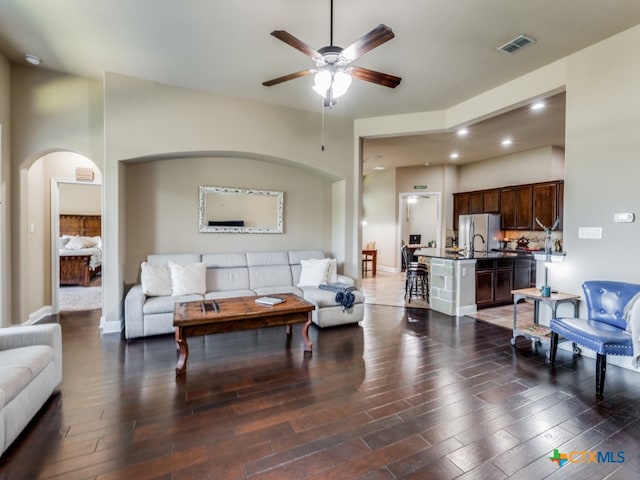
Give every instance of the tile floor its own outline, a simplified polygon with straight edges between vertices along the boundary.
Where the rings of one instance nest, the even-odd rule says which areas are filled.
[[[405,300],[404,295],[405,272],[394,273],[378,270],[375,277],[370,272],[366,273],[362,280],[362,290],[366,299],[364,303],[368,304],[420,308],[429,308],[429,304],[425,300],[413,298],[410,303]],[[491,308],[482,309],[475,313],[467,316],[511,329],[513,325],[513,304]],[[518,322],[533,322],[533,307],[531,303],[522,302],[518,306]]]
[[[424,299],[413,297],[410,303],[405,300],[405,272],[396,273],[386,272],[379,269],[375,277],[369,271],[363,276],[361,289],[365,296],[365,303],[370,304],[405,307],[422,308],[429,308],[428,302]]]

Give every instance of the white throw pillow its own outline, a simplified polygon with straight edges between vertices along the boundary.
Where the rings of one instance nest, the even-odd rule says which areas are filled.
[[[68,242],[66,243],[65,248],[69,250],[74,250],[86,248],[90,248],[95,246],[94,240],[88,237],[75,236],[70,238]]]
[[[163,265],[156,265],[143,262],[141,265],[141,283],[144,294],[148,296],[170,296],[172,292],[170,272],[168,267]]]
[[[171,279],[172,293],[175,296],[180,295],[199,294],[204,295],[206,291],[206,264],[201,262],[185,264],[177,263],[169,260],[169,267]]]
[[[329,261],[329,268],[328,270],[326,282],[329,283],[335,283],[338,281],[337,272],[337,260],[335,259],[328,259]]]
[[[329,259],[311,259],[307,260],[301,260],[301,269],[300,278],[297,285],[298,287],[307,286],[317,286],[327,281],[327,276],[329,269]]]
[[[71,237],[65,236],[61,236],[63,237],[59,237],[58,242],[58,247],[62,249],[66,248],[66,244],[69,242],[70,238]]]

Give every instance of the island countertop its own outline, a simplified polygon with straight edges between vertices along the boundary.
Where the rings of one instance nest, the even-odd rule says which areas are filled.
[[[465,252],[457,252],[448,249],[424,248],[422,249],[417,249],[414,253],[415,256],[420,256],[453,260],[466,260],[494,258],[524,258],[531,257],[533,253],[526,251],[516,251],[512,250],[504,251],[475,251],[472,257]]]

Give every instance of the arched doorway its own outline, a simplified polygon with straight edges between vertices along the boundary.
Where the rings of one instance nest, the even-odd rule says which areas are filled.
[[[47,315],[59,313],[59,290],[60,286],[59,251],[60,228],[59,219],[61,213],[66,213],[60,210],[60,185],[75,184],[90,186],[97,191],[97,204],[85,197],[78,197],[72,201],[77,207],[76,213],[89,208],[94,215],[101,217],[102,180],[100,171],[92,161],[85,157],[76,153],[65,151],[46,153],[38,158],[21,174],[23,190],[21,212],[21,230],[25,236],[26,249],[22,265],[21,288],[21,311],[26,313],[30,322],[34,322]]]

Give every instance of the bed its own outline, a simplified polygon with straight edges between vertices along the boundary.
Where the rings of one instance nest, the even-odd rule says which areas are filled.
[[[101,215],[78,215],[62,214],[60,218],[59,254],[60,260],[60,285],[72,285],[89,286],[91,279],[101,272],[102,252],[101,227]]]

